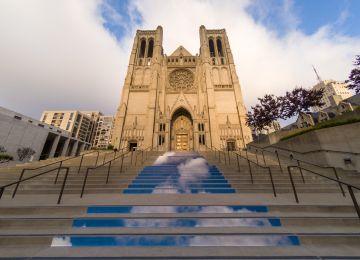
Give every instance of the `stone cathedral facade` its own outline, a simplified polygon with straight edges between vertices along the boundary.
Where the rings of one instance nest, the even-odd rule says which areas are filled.
[[[192,55],[181,45],[169,56],[163,53],[163,29],[159,25],[156,30],[138,30],[135,37],[121,98],[116,117],[112,138],[112,142],[116,148],[150,147],[164,151],[177,150],[205,150],[206,146],[233,150],[243,148],[251,139],[251,131],[245,123],[246,112],[232,54],[225,29],[207,30],[204,26],[200,26],[200,54]]]

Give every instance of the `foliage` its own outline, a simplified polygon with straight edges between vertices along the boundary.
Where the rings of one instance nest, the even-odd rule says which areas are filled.
[[[310,128],[303,129],[300,131],[298,131],[289,135],[283,137],[279,140],[282,141],[287,140],[294,137],[310,132],[315,130],[333,127],[343,125],[355,123],[360,122],[360,118],[359,117],[357,118],[352,118],[338,119],[334,119],[322,122],[314,126],[308,127]]]
[[[107,150],[113,150],[114,146],[111,144],[110,143],[107,147]]]
[[[345,81],[347,84],[347,88],[353,90],[355,90],[356,94],[360,93],[360,55],[357,55],[354,64],[352,64],[356,67],[352,69],[349,76],[349,79]]]
[[[8,154],[2,153],[0,153],[0,161],[11,160],[13,160],[13,156],[12,156]]]
[[[325,105],[321,100],[324,93],[324,89],[316,90],[308,90],[298,87],[293,90],[286,92],[285,96],[276,97],[273,95],[266,94],[263,98],[258,98],[260,104],[250,108],[252,108],[252,112],[249,111],[247,114],[247,125],[253,127],[256,131],[260,131],[266,127],[266,126],[270,126],[272,122],[280,118],[282,119],[286,119],[298,114],[309,111],[311,107]]]
[[[6,153],[6,151],[5,147],[4,147],[0,145],[0,153]]]
[[[33,154],[34,156],[35,152],[32,148],[28,147],[24,147],[22,148],[18,148],[17,150],[17,154],[20,161],[23,161],[25,159],[29,159]]]
[[[297,87],[290,92],[287,91],[284,97],[280,97],[282,110],[281,113],[281,118],[285,119],[293,116],[298,115],[302,112],[308,112],[311,107],[319,106],[323,106],[325,104],[321,100],[324,93],[324,89],[316,90],[307,90],[301,87]]]
[[[271,124],[274,120],[278,119],[280,115],[280,109],[281,105],[278,99],[278,98],[273,95],[269,95],[267,94],[262,98],[258,98],[261,104],[257,104],[255,107],[251,107],[253,111],[252,113],[250,112],[247,113],[247,123],[248,125],[253,127],[255,130],[260,131]]]

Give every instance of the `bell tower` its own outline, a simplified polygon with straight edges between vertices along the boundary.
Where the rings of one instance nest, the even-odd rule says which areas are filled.
[[[154,126],[155,125],[154,118],[156,111],[157,86],[159,85],[160,66],[163,56],[163,49],[162,45],[163,33],[162,27],[158,26],[156,30],[138,30],[135,36],[131,54],[127,73],[122,91],[122,95],[115,119],[115,124],[112,137],[112,141],[115,148],[123,148],[130,145],[133,147],[147,147],[152,145]]]

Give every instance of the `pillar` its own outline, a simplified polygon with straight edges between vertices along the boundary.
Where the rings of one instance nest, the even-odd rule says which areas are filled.
[[[54,140],[52,144],[52,147],[50,152],[48,158],[53,158],[55,154],[56,149],[58,145],[60,139],[60,135],[57,135]]]

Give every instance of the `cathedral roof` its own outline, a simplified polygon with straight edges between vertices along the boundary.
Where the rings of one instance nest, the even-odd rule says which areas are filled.
[[[169,56],[194,56],[182,46],[181,45]]]

